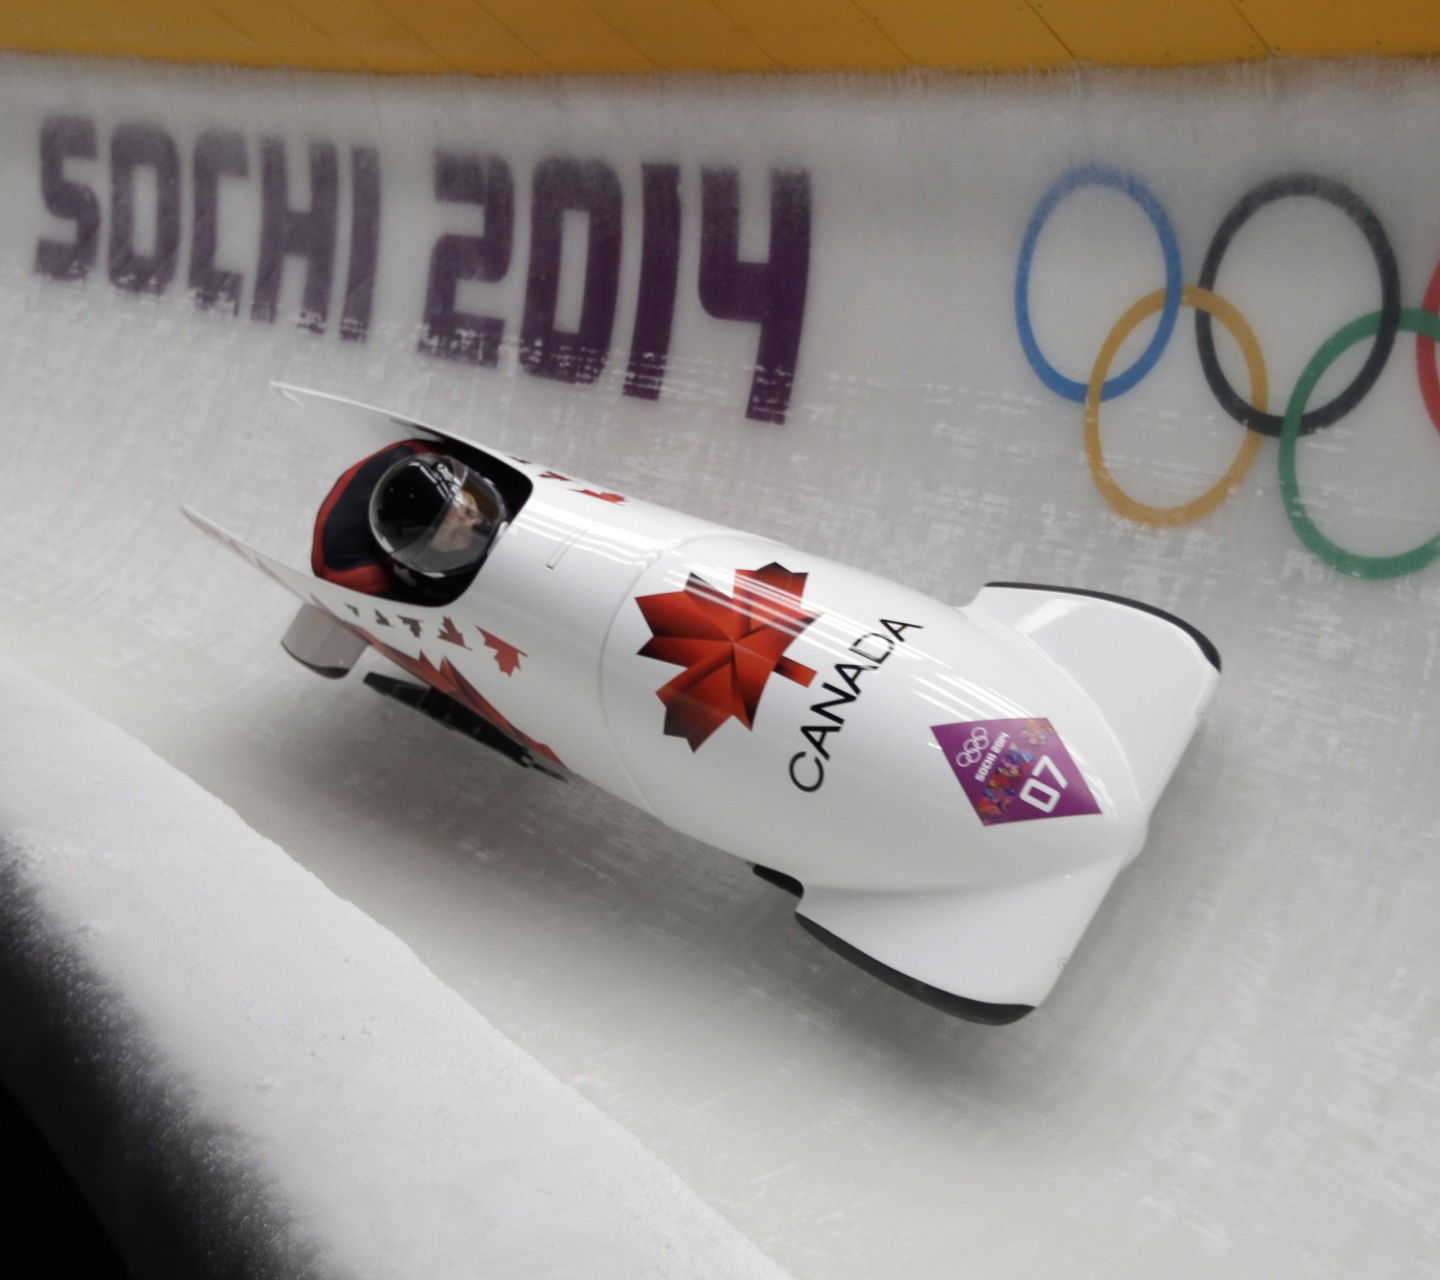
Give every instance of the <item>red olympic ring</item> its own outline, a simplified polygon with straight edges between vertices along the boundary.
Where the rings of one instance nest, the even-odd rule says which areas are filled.
[[[1433,426],[1440,432],[1440,370],[1436,370],[1437,343],[1433,338],[1416,334],[1416,358],[1417,374],[1423,402]],[[1440,263],[1437,264],[1426,290],[1420,309],[1432,313],[1440,314]]]

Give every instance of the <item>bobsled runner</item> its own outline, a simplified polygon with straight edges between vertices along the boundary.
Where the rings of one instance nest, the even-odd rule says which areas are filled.
[[[480,567],[443,594],[409,594],[402,582],[376,595],[259,553],[193,510],[189,518],[294,593],[302,606],[283,643],[292,656],[325,675],[344,675],[368,647],[407,676],[370,675],[381,691],[546,772],[582,777],[687,834],[751,863],[760,876],[796,894],[798,922],[828,947],[893,986],[960,1017],[998,1025],[1022,1017],[1047,996],[1116,875],[1142,848],[1149,818],[1216,687],[1221,662],[1213,645],[1190,625],[1150,606],[1095,592],[1023,583],[991,583],[963,608],[788,546],[681,514],[386,412],[315,392],[279,388],[309,418],[353,438],[352,459],[405,440],[464,462],[504,511]]]

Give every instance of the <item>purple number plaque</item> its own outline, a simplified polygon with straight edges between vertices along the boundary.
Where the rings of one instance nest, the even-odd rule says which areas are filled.
[[[1102,812],[1081,773],[1048,718],[965,721],[931,728],[955,774],[983,825],[1027,820],[1098,813]]]

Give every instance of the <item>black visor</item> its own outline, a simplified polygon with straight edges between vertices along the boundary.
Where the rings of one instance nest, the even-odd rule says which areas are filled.
[[[486,478],[453,457],[437,454],[421,454],[398,462],[380,478],[370,500],[370,524],[379,543],[396,563],[427,578],[453,577],[477,569],[506,521],[506,510],[497,488]]]

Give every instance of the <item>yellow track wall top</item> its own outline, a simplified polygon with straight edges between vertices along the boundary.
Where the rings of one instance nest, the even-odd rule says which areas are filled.
[[[1435,0],[107,0],[46,0],[44,4],[0,3],[0,47],[19,50],[334,70],[502,75],[559,72],[609,73],[683,69],[733,71],[1053,68],[1076,62],[1146,65],[1200,64],[1287,55],[1440,54],[1440,3]]]

